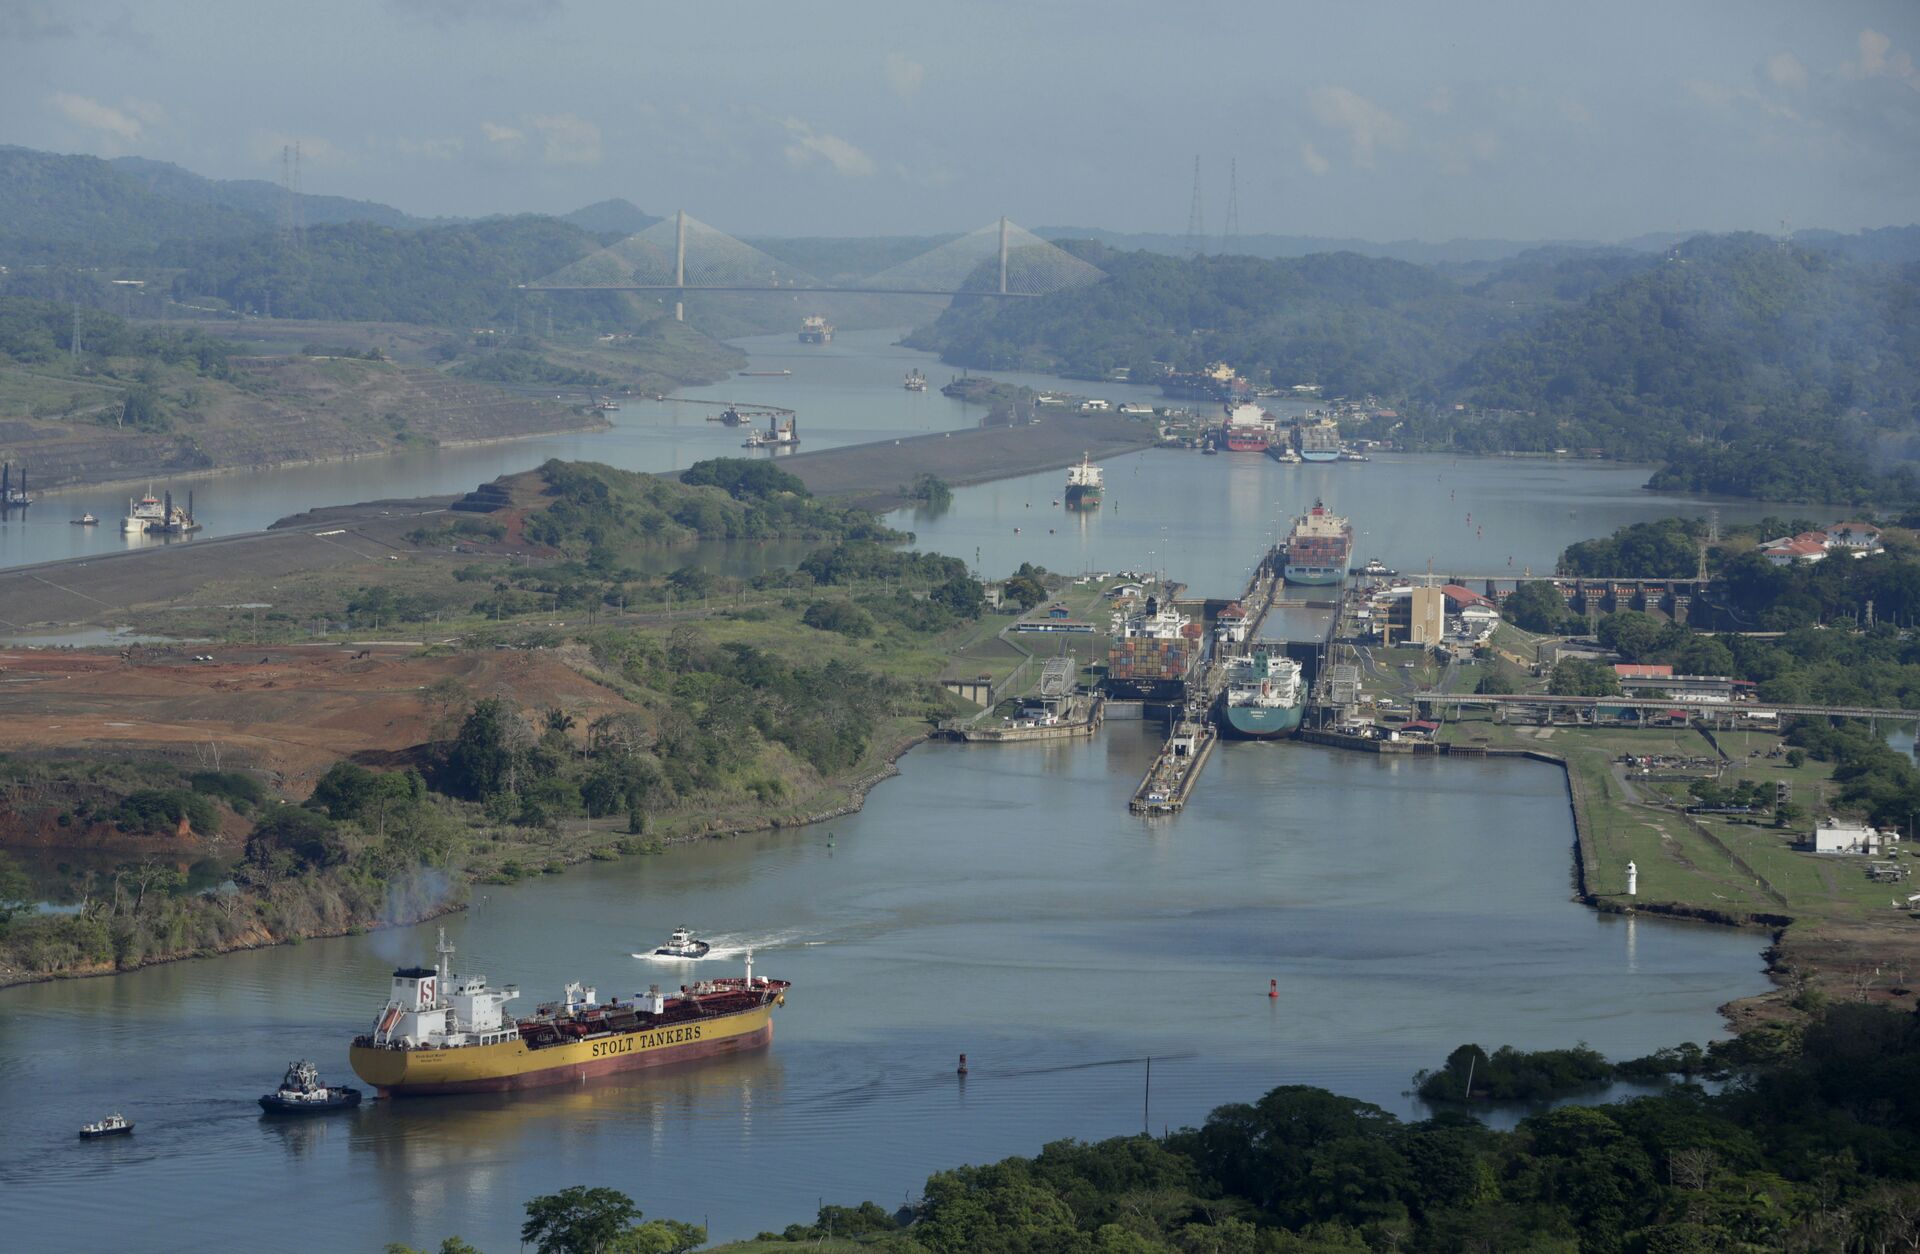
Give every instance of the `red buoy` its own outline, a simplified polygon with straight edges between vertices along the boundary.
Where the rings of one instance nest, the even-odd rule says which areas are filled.
[[[968,1074],[968,1070],[967,1055],[963,1053],[959,1055],[959,1060],[957,1070],[957,1075],[964,1076]]]
[[[1269,999],[1277,999],[1278,995],[1277,986],[1277,979],[1270,979]]]

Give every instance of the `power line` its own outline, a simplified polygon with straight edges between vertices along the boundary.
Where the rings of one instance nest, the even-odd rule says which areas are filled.
[[[1229,178],[1229,187],[1222,241],[1222,252],[1231,253],[1238,238],[1239,222],[1237,191],[1237,159],[1230,159]]]
[[[1201,158],[1196,154],[1194,161],[1194,168],[1191,203],[1187,235],[1187,251],[1190,256],[1197,257],[1204,255],[1205,237],[1203,198],[1201,180]]]

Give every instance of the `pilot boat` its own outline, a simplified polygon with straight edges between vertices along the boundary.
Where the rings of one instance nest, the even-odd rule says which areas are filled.
[[[657,956],[686,959],[699,959],[707,956],[711,948],[709,943],[695,939],[688,928],[682,927],[675,929],[669,941],[653,951]]]
[[[130,1135],[134,1129],[134,1125],[121,1114],[116,1112],[97,1122],[85,1124],[79,1129],[79,1138],[84,1139],[96,1139],[115,1136]]]

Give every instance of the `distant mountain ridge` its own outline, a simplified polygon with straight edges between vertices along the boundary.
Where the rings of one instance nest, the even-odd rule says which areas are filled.
[[[662,221],[660,217],[645,212],[624,198],[609,198],[559,216],[564,221],[599,235],[631,235]]]
[[[276,183],[254,179],[223,180],[205,177],[172,163],[131,156],[112,159],[109,164],[153,194],[182,202],[219,206],[252,214],[269,226],[277,222],[288,192]],[[362,221],[405,230],[432,224],[437,220],[418,218],[387,204],[328,195],[300,194],[299,201],[306,226]]]

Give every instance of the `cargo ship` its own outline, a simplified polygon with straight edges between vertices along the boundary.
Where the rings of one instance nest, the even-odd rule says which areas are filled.
[[[925,375],[916,367],[911,369],[904,378],[903,386],[906,390],[916,392],[925,392],[928,387],[928,381]]]
[[[1226,670],[1226,687],[1221,698],[1220,732],[1229,738],[1264,739],[1286,735],[1299,727],[1305,707],[1305,691],[1300,664],[1281,653],[1259,648],[1249,657],[1234,660]]]
[[[1294,428],[1296,448],[1302,460],[1314,463],[1339,461],[1343,450],[1338,422],[1332,417],[1302,418]]]
[[[1163,395],[1172,398],[1210,400],[1227,403],[1245,400],[1252,395],[1252,385],[1228,364],[1216,362],[1199,371],[1169,373],[1159,382]]]
[[[1154,700],[1173,700],[1183,698],[1187,682],[1199,660],[1204,629],[1168,604],[1148,595],[1142,610],[1134,614],[1114,613],[1105,686],[1110,694],[1124,698]]]
[[[832,342],[834,327],[823,316],[811,315],[804,318],[802,327],[798,334],[799,342],[809,344],[824,344]]]
[[[1289,583],[1304,585],[1327,585],[1341,583],[1348,572],[1348,564],[1353,544],[1353,533],[1349,520],[1328,511],[1321,500],[1316,499],[1312,508],[1297,519],[1283,547],[1285,553],[1284,580]]]
[[[1231,406],[1221,427],[1220,442],[1226,450],[1239,452],[1264,452],[1269,447],[1273,429],[1271,416],[1255,404],[1245,403]]]
[[[1066,508],[1070,510],[1091,510],[1100,507],[1103,495],[1103,469],[1090,464],[1090,455],[1083,454],[1083,463],[1068,468],[1066,491],[1063,500]]]
[[[403,967],[393,972],[389,999],[368,1032],[354,1038],[348,1055],[353,1071],[385,1097],[500,1091],[576,1082],[595,1076],[742,1051],[771,1043],[773,1008],[783,1004],[790,982],[753,976],[750,953],[745,976],[702,980],[664,995],[657,984],[627,1000],[599,1001],[595,989],[569,983],[563,1001],[544,1004],[524,1019],[508,1015],[503,1007],[520,995],[516,987],[490,989],[484,976],[454,974],[452,954],[442,929],[436,967]]]

